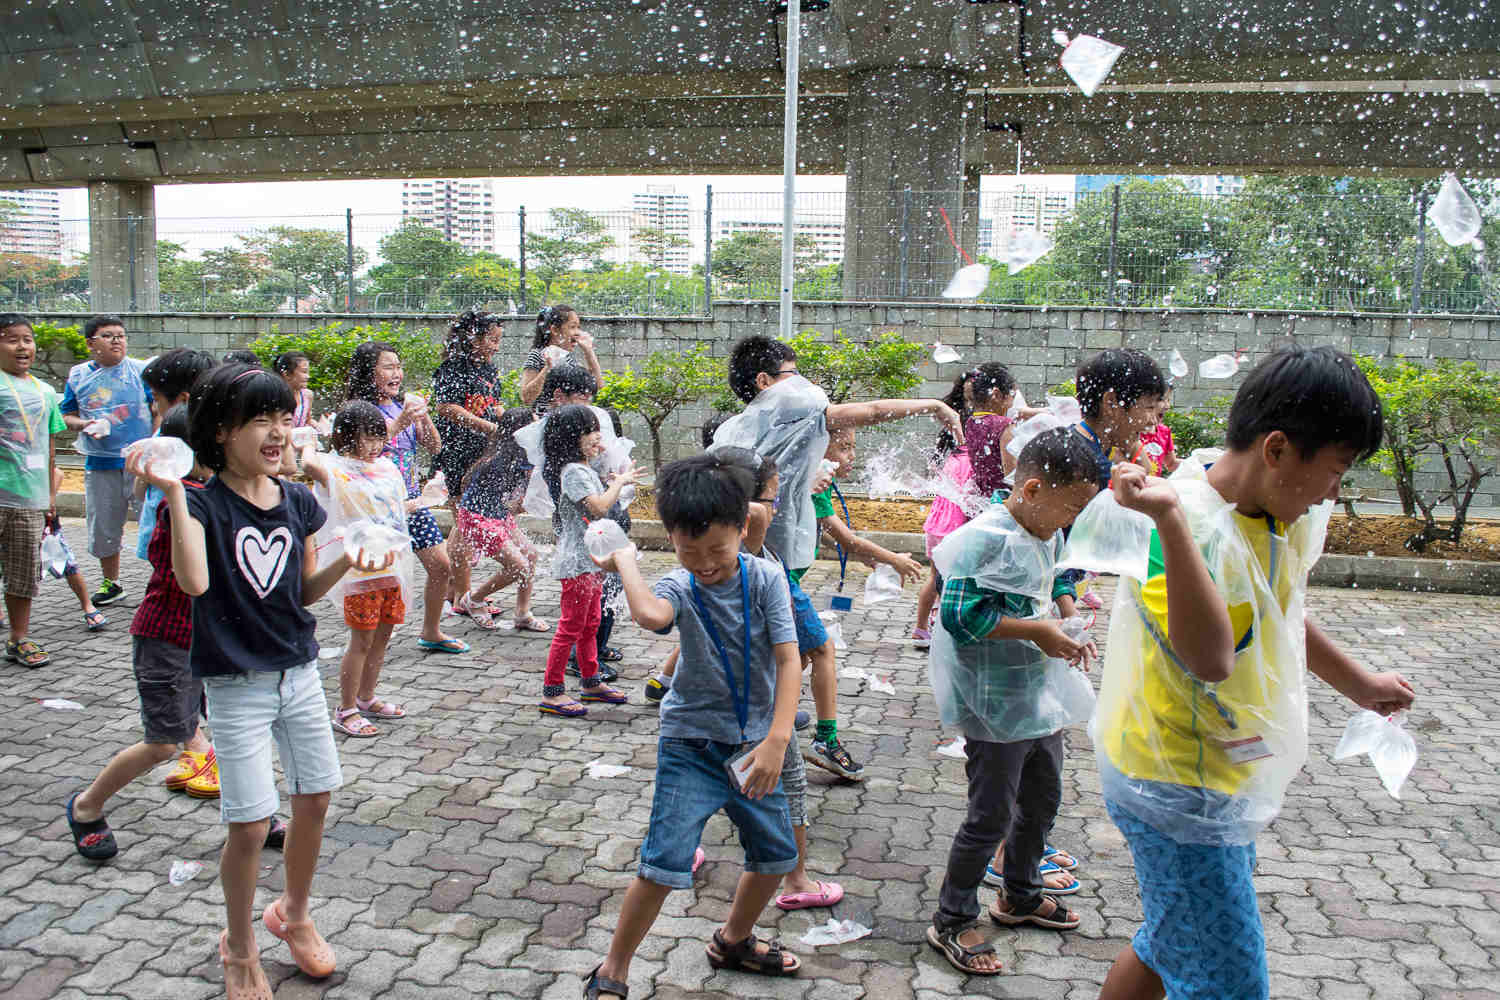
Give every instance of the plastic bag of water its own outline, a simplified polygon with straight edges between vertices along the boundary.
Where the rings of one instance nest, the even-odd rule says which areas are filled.
[[[1482,221],[1479,210],[1454,174],[1450,172],[1445,175],[1439,194],[1429,214],[1444,241],[1451,246],[1458,246],[1468,243],[1478,235]]]
[[[1050,697],[1044,699],[1039,703],[1048,716],[1064,726],[1076,725],[1088,721],[1094,710],[1096,698],[1093,688],[1086,674],[1062,660],[1049,660],[1047,667],[1047,692]]]
[[[111,431],[111,425],[109,420],[105,418],[98,418],[88,423],[81,432],[93,438],[100,438],[108,436]]]
[[[1060,59],[1060,65],[1087,96],[1091,97],[1110,72],[1119,55],[1124,51],[1123,47],[1094,36],[1078,35],[1069,42]]]
[[[421,491],[420,497],[431,506],[440,505],[446,502],[449,498],[449,492],[447,488],[443,471],[439,470],[430,478]]]
[[[1082,422],[1083,416],[1080,405],[1075,397],[1046,395],[1047,408],[1057,417],[1068,424],[1076,424]]]
[[[387,555],[409,547],[409,538],[389,526],[367,520],[360,520],[350,525],[344,534],[343,542],[346,555],[353,561],[358,561],[362,551],[366,560],[378,565],[384,561]]]
[[[194,451],[186,442],[179,438],[158,436],[139,440],[127,446],[124,453],[127,460],[138,454],[143,456],[155,474],[169,478],[180,479],[190,473],[195,463]]]
[[[932,356],[935,363],[941,364],[952,363],[960,361],[961,357],[953,347],[943,344],[940,342],[935,342]]]
[[[543,351],[543,357],[553,365],[559,364],[570,356],[570,352],[563,348],[554,345],[546,347]]]
[[[1169,361],[1169,370],[1174,378],[1183,378],[1187,376],[1189,372],[1189,367],[1187,362],[1179,350],[1174,349],[1171,354]]]
[[[1060,418],[1049,410],[1036,414],[1015,427],[1006,450],[1013,456],[1019,458],[1022,450],[1033,438],[1045,432],[1069,426],[1068,422]]]
[[[590,555],[598,559],[602,559],[615,552],[628,546],[630,542],[628,537],[618,523],[608,518],[602,518],[589,523],[585,533],[585,545]]]
[[[49,532],[43,535],[40,552],[43,569],[57,579],[62,578],[68,562],[68,549],[60,537],[56,534]]]
[[[842,635],[841,623],[838,613],[831,610],[819,612],[819,617],[829,638],[833,643],[835,650],[842,651],[848,648],[847,643]]]
[[[1036,229],[1014,230],[1007,256],[1007,272],[1012,275],[1024,270],[1050,252],[1054,247],[1053,240]]]
[[[1417,754],[1414,738],[1404,727],[1406,712],[1396,712],[1388,718],[1371,711],[1360,711],[1350,718],[1333,756],[1333,760],[1342,760],[1362,753],[1368,755],[1388,793],[1394,798],[1400,799],[1400,789],[1416,762]]]
[[[952,299],[976,298],[983,293],[987,286],[991,268],[984,264],[970,264],[958,270],[942,292],[942,297]]]
[[[864,595],[865,606],[869,606],[900,597],[903,591],[900,577],[896,570],[888,565],[881,564],[867,578]]]
[[[1199,365],[1199,376],[1206,379],[1227,379],[1232,377],[1238,372],[1238,360],[1235,354],[1220,354],[1204,360]]]
[[[1147,579],[1150,544],[1153,522],[1148,515],[1120,506],[1111,490],[1106,489],[1095,496],[1074,521],[1073,527],[1056,568],[1060,570],[1073,568],[1130,577],[1143,582]]]
[[[317,447],[319,435],[316,427],[309,425],[295,428],[291,431],[290,438],[292,446],[297,449],[308,447]]]

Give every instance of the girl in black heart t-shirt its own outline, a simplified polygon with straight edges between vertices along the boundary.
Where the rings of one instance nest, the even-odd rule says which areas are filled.
[[[173,573],[182,589],[193,598],[190,667],[203,681],[221,779],[221,816],[230,828],[220,863],[228,927],[221,935],[219,949],[229,996],[271,995],[258,955],[252,923],[259,859],[269,820],[278,806],[270,748],[275,739],[290,794],[292,819],[285,843],[286,889],[263,913],[269,933],[288,943],[293,960],[309,976],[326,977],[336,969],[333,950],[312,925],[307,906],[330,793],[343,782],[317,666],[315,621],[305,608],[321,599],[353,565],[369,571],[384,568],[361,553],[357,564],[343,551],[321,568],[312,537],[325,521],[324,513],[305,486],[278,478],[283,454],[289,447],[295,399],[283,379],[249,365],[224,365],[198,381],[189,400],[190,440],[198,463],[216,472],[204,489],[186,492],[178,479],[154,471],[141,455],[130,458],[130,472],[160,489],[171,508]]]

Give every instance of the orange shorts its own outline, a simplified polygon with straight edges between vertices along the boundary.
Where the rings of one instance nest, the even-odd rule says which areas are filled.
[[[404,623],[405,609],[399,585],[385,588],[346,595],[344,599],[345,622],[354,630],[372,631],[382,624],[396,625]]]

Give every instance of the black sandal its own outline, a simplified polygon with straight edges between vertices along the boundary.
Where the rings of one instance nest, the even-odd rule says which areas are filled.
[[[935,927],[928,927],[927,938],[932,947],[940,951],[953,967],[968,975],[988,976],[997,975],[1003,970],[998,963],[994,969],[982,969],[973,967],[971,963],[973,959],[985,955],[995,955],[995,948],[988,943],[975,947],[964,946],[958,940],[961,934],[977,926],[973,923],[941,932]]]
[[[283,851],[288,829],[286,822],[273,814],[270,821],[266,838],[264,844],[264,848]]]
[[[998,909],[1002,903],[1009,903],[1002,897],[988,912],[991,919],[997,925],[1011,927],[1029,923],[1042,928],[1057,930],[1073,930],[1081,924],[1081,917],[1061,903],[1057,898],[1042,893],[1032,909],[1023,913]],[[1053,905],[1050,913],[1043,915],[1042,908],[1049,900]]]
[[[711,966],[716,969],[740,971],[769,976],[785,976],[794,975],[801,969],[801,962],[796,955],[783,951],[781,940],[767,941],[767,950],[763,953],[757,952],[758,939],[753,933],[732,946],[722,938],[720,931],[716,930],[706,951]],[[792,960],[792,965],[785,964],[788,958]]]
[[[600,975],[602,963],[591,972],[584,985],[584,1000],[598,1000],[601,993],[618,996],[622,1000],[627,1000],[629,991],[625,984]]]
[[[75,793],[68,801],[66,808],[66,818],[78,853],[87,860],[98,862],[108,860],[118,853],[117,843],[104,817],[88,822],[81,822],[74,819],[73,812],[74,802],[80,793]]]

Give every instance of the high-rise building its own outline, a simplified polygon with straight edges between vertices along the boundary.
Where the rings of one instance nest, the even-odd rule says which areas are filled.
[[[820,265],[841,261],[844,254],[844,225],[842,219],[804,219],[796,222],[795,229],[796,235],[811,237],[814,249],[814,262]],[[716,220],[715,241],[721,240],[741,232],[759,232],[772,233],[779,239],[783,230],[782,221],[776,221],[738,218]]]
[[[633,193],[629,258],[634,261],[655,265],[673,273],[688,274],[691,269],[691,215],[688,195],[679,193],[672,186],[648,185],[645,191]]]
[[[60,261],[63,255],[63,240],[61,220],[61,192],[57,190],[24,189],[20,190],[0,190],[0,250],[25,253]]]
[[[459,243],[471,252],[485,251],[493,252],[495,248],[495,216],[493,188],[491,180],[453,179],[420,179],[402,181],[402,220],[413,219],[442,232],[448,239]]]
[[[1187,176],[1180,178],[1192,193],[1207,196],[1233,196],[1242,192],[1246,182],[1244,177],[1231,175],[1204,175],[1200,176]]]

